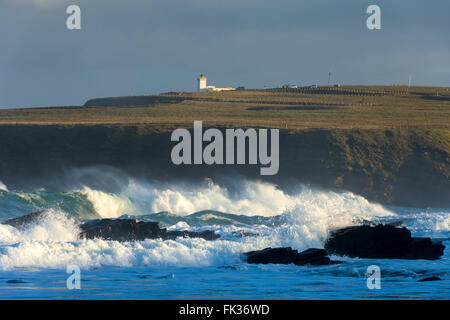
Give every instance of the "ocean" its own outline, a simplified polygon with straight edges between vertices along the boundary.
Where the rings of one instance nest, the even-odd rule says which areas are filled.
[[[49,210],[46,218],[23,229],[0,224],[0,299],[450,299],[450,209],[426,209],[384,206],[370,202],[358,195],[348,192],[340,193],[299,185],[295,192],[288,193],[269,183],[243,180],[235,182],[241,186],[233,192],[209,179],[194,185],[164,185],[130,179],[119,192],[113,193],[86,187],[58,192],[43,189],[25,190],[12,190],[0,181],[0,222],[39,210]],[[332,256],[343,263],[329,266],[251,265],[243,260],[243,252],[265,248],[290,246],[295,249],[322,248],[329,231],[336,228],[368,222],[401,223],[411,230],[413,236],[424,236],[442,240],[447,247],[442,258],[434,261],[422,260],[362,259]],[[129,242],[78,239],[78,220],[130,217],[145,221],[157,221],[168,230],[215,230],[221,237],[213,242],[201,239],[179,238],[175,240],[152,240]],[[381,269],[380,289],[369,289],[367,285],[367,267],[377,265]],[[80,289],[69,289],[67,267],[76,265],[80,270]],[[429,276],[440,277],[440,281],[418,282]]]

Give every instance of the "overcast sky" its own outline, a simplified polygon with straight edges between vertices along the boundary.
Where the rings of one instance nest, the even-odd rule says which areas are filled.
[[[302,85],[327,83],[329,69],[333,74],[333,83],[352,84],[381,84],[406,83],[411,72],[414,84],[444,86],[450,86],[450,0],[369,0],[156,0],[0,0],[0,107],[79,105],[91,98],[99,97],[195,90],[195,80],[201,72],[207,76],[209,84],[219,86],[243,86],[250,88],[274,87],[287,83]],[[82,12],[82,30],[71,30],[66,29],[66,8],[71,4],[80,5]],[[366,8],[371,4],[380,5],[382,15],[382,30],[368,30],[366,26]]]

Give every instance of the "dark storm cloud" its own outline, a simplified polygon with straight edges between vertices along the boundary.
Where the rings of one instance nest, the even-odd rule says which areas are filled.
[[[409,73],[413,73],[413,83],[427,85],[449,85],[450,55],[450,23],[446,15],[450,12],[450,2],[446,0],[432,1],[341,1],[325,0],[321,1],[213,0],[96,0],[74,1],[52,0],[5,0],[0,3],[0,106],[77,105],[92,97],[155,93],[178,90],[194,90],[196,76],[203,71],[214,84],[222,86],[243,86],[256,88],[292,83],[301,84],[326,83],[329,69],[333,72],[333,81],[348,84],[387,84],[407,82]],[[65,9],[70,4],[79,4],[82,10],[82,31],[68,31],[65,26]],[[366,9],[369,4],[378,4],[382,10],[382,30],[370,31],[365,27]]]

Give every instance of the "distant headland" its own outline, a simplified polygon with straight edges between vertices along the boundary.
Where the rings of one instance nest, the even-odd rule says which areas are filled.
[[[67,168],[105,165],[120,169],[131,175],[153,179],[200,179],[205,177],[238,175],[260,179],[257,169],[238,166],[223,168],[212,166],[187,168],[173,165],[170,160],[170,132],[177,127],[191,129],[195,120],[202,120],[204,127],[231,128],[280,128],[280,169],[277,175],[266,179],[285,189],[298,182],[335,190],[348,190],[384,204],[424,207],[450,207],[450,89],[442,87],[369,86],[312,86],[306,87],[288,87],[259,90],[207,91],[203,92],[172,92],[156,95],[91,99],[83,106],[0,110],[0,176],[5,185],[22,187],[34,182],[41,187],[43,181],[53,188]]]

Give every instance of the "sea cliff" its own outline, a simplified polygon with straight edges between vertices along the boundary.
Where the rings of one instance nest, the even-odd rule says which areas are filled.
[[[237,176],[268,181],[278,184],[282,189],[291,189],[299,183],[335,190],[347,190],[363,196],[369,200],[384,204],[417,207],[450,207],[449,130],[403,129],[388,130],[382,129],[340,129],[280,130],[280,168],[277,176],[259,176],[259,166],[239,165],[186,165],[176,166],[171,162],[170,153],[175,143],[170,140],[170,131],[157,130],[151,125],[110,126],[98,125],[78,125],[72,126],[50,125],[1,125],[0,130],[0,180],[11,188],[30,188],[35,187],[62,188],[68,170],[93,166],[105,166],[116,169],[130,176],[152,180],[189,180]]]

